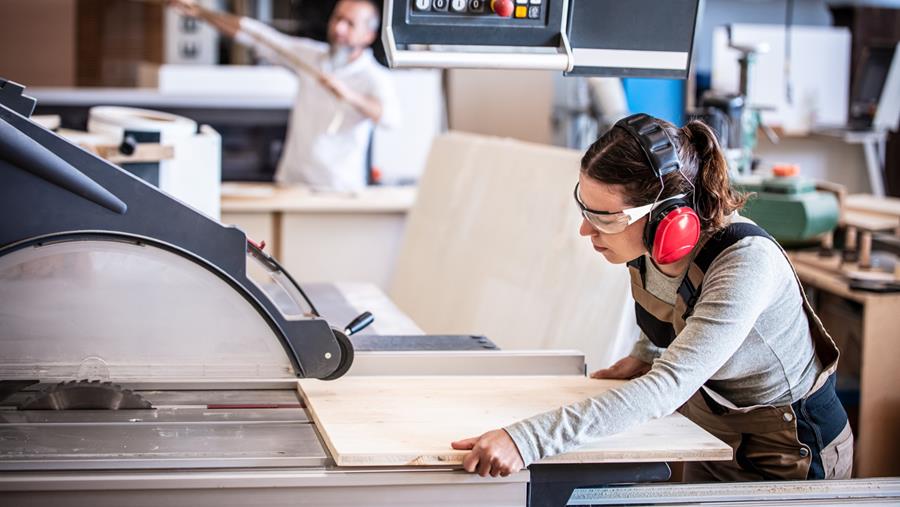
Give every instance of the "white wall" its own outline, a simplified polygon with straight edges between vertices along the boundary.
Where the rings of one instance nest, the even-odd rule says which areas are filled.
[[[551,120],[554,72],[549,71],[452,69],[448,72],[447,87],[450,130],[505,137],[544,144],[551,144],[553,139]]]

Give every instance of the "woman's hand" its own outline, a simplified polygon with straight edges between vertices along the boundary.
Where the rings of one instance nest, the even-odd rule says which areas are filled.
[[[633,356],[626,356],[608,368],[595,371],[589,377],[596,379],[632,379],[641,376],[650,370],[651,365]]]
[[[470,450],[463,459],[463,468],[468,472],[476,472],[483,477],[490,475],[494,477],[500,476],[505,477],[524,468],[524,463],[516,445],[507,432],[502,429],[489,431],[478,437],[469,438],[451,443],[452,448],[458,450]]]

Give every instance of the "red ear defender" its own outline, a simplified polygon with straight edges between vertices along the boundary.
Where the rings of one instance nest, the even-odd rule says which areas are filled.
[[[671,264],[687,256],[697,244],[700,236],[700,223],[699,218],[695,211],[686,205],[680,205],[668,210],[655,224],[649,224],[648,226],[655,225],[651,249],[651,256],[659,264]]]
[[[671,264],[687,256],[698,243],[700,232],[700,219],[687,201],[681,198],[683,194],[677,199],[666,199],[657,207],[651,211],[643,233],[644,244],[657,264]],[[634,138],[641,148],[655,177],[659,179],[664,189],[663,177],[681,169],[682,165],[677,153],[676,147],[669,135],[656,119],[642,112],[619,120],[614,126],[621,128]]]

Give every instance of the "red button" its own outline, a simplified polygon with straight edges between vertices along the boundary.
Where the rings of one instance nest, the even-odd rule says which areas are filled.
[[[491,8],[493,12],[502,17],[510,17],[513,13],[514,9],[513,0],[491,0]]]

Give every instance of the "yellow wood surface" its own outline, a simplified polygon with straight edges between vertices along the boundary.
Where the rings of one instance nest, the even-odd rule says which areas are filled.
[[[412,206],[416,197],[416,188],[399,186],[368,187],[353,193],[327,192],[318,192],[299,185],[276,185],[269,183],[231,183],[222,184],[222,199],[221,204],[223,213],[252,212],[264,213],[275,212],[308,212],[312,213],[323,212],[364,212],[405,214]]]
[[[596,395],[620,383],[620,381],[594,380],[578,376],[467,376],[377,377],[353,376],[331,381],[299,380],[300,394],[338,466],[460,465],[465,452],[451,449],[451,441],[478,435],[540,413]],[[723,460],[731,459],[732,449],[678,413],[640,425],[620,434],[601,438],[586,446],[565,454],[549,458],[542,462],[577,463]]]
[[[900,217],[900,198],[890,197],[879,197],[867,194],[855,194],[847,197],[845,204],[846,209],[859,211],[891,217]]]
[[[900,227],[900,216],[890,216],[874,214],[868,212],[849,210],[845,210],[842,219],[843,224],[867,231],[893,231]]]
[[[428,333],[486,335],[503,350],[566,349],[584,351],[589,370],[604,368],[629,353],[638,334],[628,274],[624,265],[612,265],[593,249],[589,240],[578,234],[582,218],[572,194],[579,175],[580,151],[458,132],[452,132],[435,138],[419,188],[419,198],[411,211],[389,291],[390,298]]]

